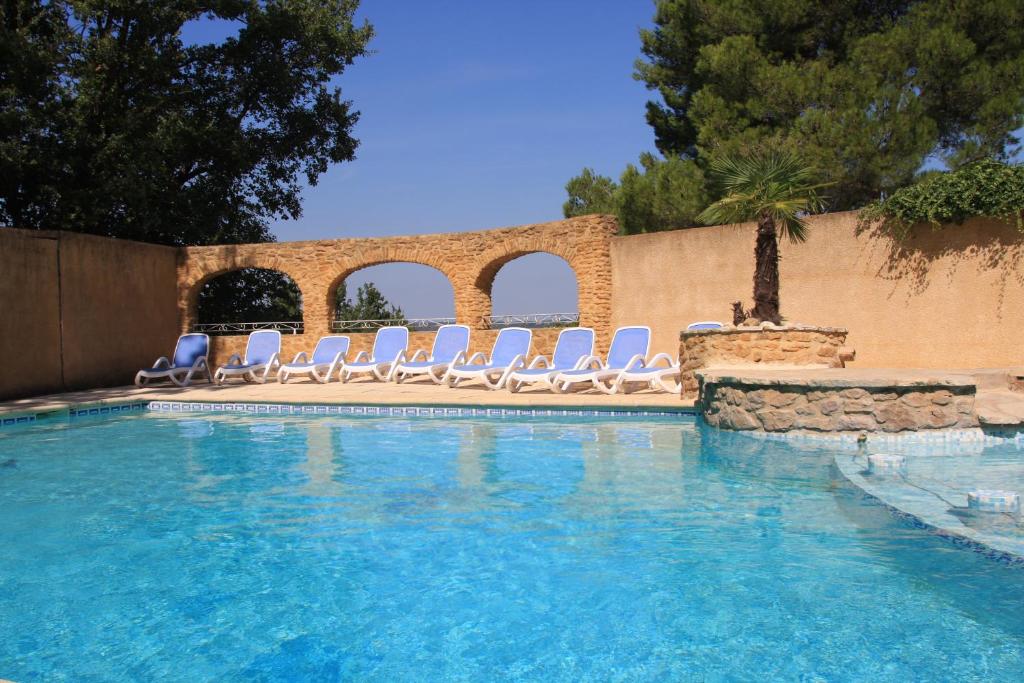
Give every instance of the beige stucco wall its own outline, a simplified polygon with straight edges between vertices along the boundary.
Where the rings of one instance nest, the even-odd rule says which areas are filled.
[[[0,400],[62,389],[60,351],[59,296],[57,261],[57,233],[0,229]]]
[[[178,334],[176,286],[178,250],[170,247],[63,232],[61,240],[61,290],[65,385],[70,389],[123,384],[130,381],[139,368],[150,366],[157,357],[171,354]]]
[[[883,367],[968,368],[1013,366],[1024,364],[1024,348],[1019,341],[1024,330],[1024,236],[1011,224],[981,218],[936,232],[924,225],[902,244],[871,230],[858,234],[856,212],[845,212],[812,217],[809,240],[802,244],[781,243],[781,304],[783,317],[789,322],[849,329],[847,344],[858,352],[853,367]],[[740,300],[749,308],[753,273],[754,225],[748,224],[683,230],[612,238],[612,325],[649,324],[654,329],[653,350],[670,352],[678,346],[679,333],[689,322],[710,319],[731,323],[730,302]]]
[[[138,369],[151,364],[157,357],[172,353],[178,329],[176,284],[178,249],[66,232],[40,232],[0,229],[0,294],[4,309],[0,321],[0,349],[4,366],[0,375],[0,400],[69,389],[128,384]]]

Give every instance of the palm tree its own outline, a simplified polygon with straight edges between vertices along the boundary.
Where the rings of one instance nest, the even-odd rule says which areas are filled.
[[[734,322],[738,324],[745,316],[777,324],[781,322],[779,301],[778,234],[784,234],[793,242],[805,242],[808,228],[804,218],[807,214],[822,211],[823,203],[817,192],[824,184],[811,184],[812,172],[797,155],[786,152],[754,153],[743,157],[721,157],[712,161],[709,169],[713,178],[725,195],[700,213],[699,220],[708,225],[757,221],[753,294],[754,308],[744,313],[741,306],[734,304]]]

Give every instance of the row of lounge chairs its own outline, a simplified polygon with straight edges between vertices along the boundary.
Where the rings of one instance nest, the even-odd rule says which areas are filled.
[[[187,386],[195,377],[204,374],[209,381],[221,384],[232,378],[264,383],[275,373],[282,384],[295,376],[307,375],[324,384],[336,376],[342,383],[363,375],[385,382],[401,382],[425,376],[435,383],[453,387],[473,379],[492,389],[506,388],[515,393],[527,385],[546,387],[559,394],[587,384],[607,394],[620,393],[631,383],[642,383],[652,388],[679,393],[679,362],[663,352],[648,359],[651,332],[647,326],[620,327],[615,333],[606,360],[594,355],[594,330],[585,327],[567,328],[560,331],[552,356],[528,356],[533,337],[531,329],[511,327],[500,330],[489,353],[469,353],[470,329],[463,325],[443,325],[437,330],[431,351],[422,349],[408,355],[409,330],[398,325],[378,329],[371,352],[362,351],[349,362],[348,357],[350,337],[339,335],[322,337],[311,354],[301,352],[289,363],[280,362],[281,337],[279,331],[265,330],[250,333],[244,356],[234,354],[212,374],[208,363],[209,337],[203,333],[182,334],[171,359],[161,358],[150,368],[139,370],[134,382],[141,387],[156,379],[167,379],[179,386]],[[716,321],[691,324],[690,329],[721,326]]]

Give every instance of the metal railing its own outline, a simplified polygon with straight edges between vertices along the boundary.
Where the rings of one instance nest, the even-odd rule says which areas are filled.
[[[285,334],[302,334],[304,330],[304,321],[269,321],[264,322],[218,323],[211,323],[195,324],[191,327],[193,332],[202,332],[214,336],[239,335],[246,334],[260,330],[278,330]]]
[[[577,325],[579,321],[579,313],[546,313],[542,314],[483,315],[480,321],[482,327],[486,329],[499,329],[507,327],[524,327],[529,328],[562,327]],[[330,326],[331,332],[372,332],[382,327],[396,325],[403,325],[414,331],[435,331],[443,325],[456,323],[456,318],[410,318],[403,320],[332,320]],[[236,335],[244,335],[259,330],[278,330],[285,334],[303,334],[305,324],[301,321],[272,321],[266,322],[216,323],[193,324],[192,332],[203,332],[213,336]]]
[[[400,325],[415,331],[433,331],[446,324],[455,324],[455,318],[408,318],[403,320],[332,320],[331,325],[332,332],[361,332],[374,331],[382,327]]]
[[[498,329],[509,327],[541,328],[546,327],[565,327],[579,324],[579,313],[547,313],[545,314],[520,314],[483,316],[481,320],[483,327],[490,329]]]

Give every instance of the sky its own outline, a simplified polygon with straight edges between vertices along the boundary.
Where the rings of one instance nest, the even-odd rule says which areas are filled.
[[[654,9],[652,0],[434,0],[363,0],[356,16],[374,26],[371,53],[350,65],[336,83],[361,116],[353,135],[360,140],[356,160],[333,167],[303,193],[303,217],[294,221],[279,221],[271,227],[280,241],[479,230],[561,219],[565,182],[586,166],[615,178],[644,151],[654,151],[654,136],[644,117],[644,104],[653,95],[632,77],[634,61],[640,56],[639,28],[651,26]],[[509,263],[498,274],[493,288],[494,314],[577,311],[575,277],[564,260],[538,253]],[[349,292],[369,278],[410,317],[446,317],[454,314],[451,288],[444,275],[423,265],[389,264],[359,271],[348,280]],[[205,22],[189,27],[185,40],[219,39],[234,27]]]

